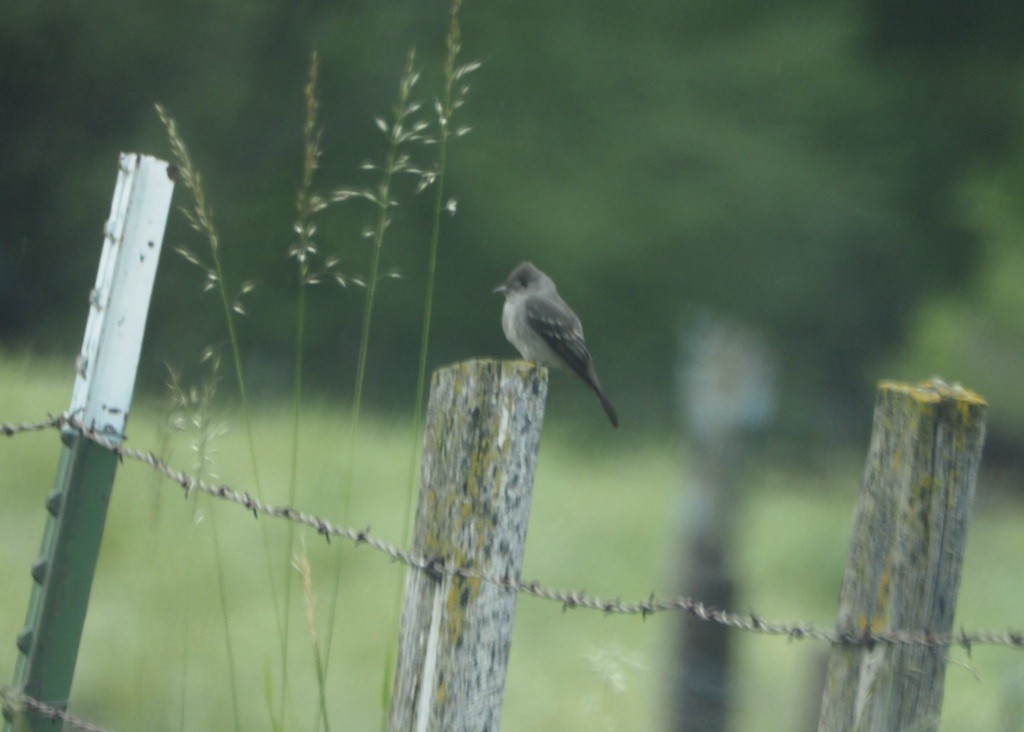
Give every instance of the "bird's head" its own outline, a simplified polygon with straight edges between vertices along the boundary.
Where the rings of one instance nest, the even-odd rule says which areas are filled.
[[[555,288],[553,281],[530,262],[522,262],[510,274],[505,283],[494,288],[493,292],[502,294],[507,297],[518,294],[544,292],[553,292]]]

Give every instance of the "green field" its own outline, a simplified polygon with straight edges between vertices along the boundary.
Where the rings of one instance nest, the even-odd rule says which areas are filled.
[[[72,711],[95,723],[120,730],[227,729],[235,727],[219,588],[225,589],[243,729],[270,729],[267,699],[278,690],[281,661],[260,521],[265,524],[278,593],[288,559],[288,525],[198,496],[185,499],[180,489],[131,461],[119,468],[72,695]],[[623,600],[676,594],[677,530],[687,512],[688,451],[679,437],[610,433],[599,419],[584,427],[552,422],[542,442],[523,577]],[[641,730],[663,728],[670,654],[679,616],[614,617],[522,596],[519,602],[503,715],[505,730]],[[790,456],[786,465],[750,464],[737,513],[735,562],[739,583],[738,611],[754,610],[769,619],[831,624],[863,455]],[[397,638],[397,598],[405,569],[370,549],[325,542],[310,531],[298,528],[312,565],[318,620],[327,612],[337,551],[342,552],[343,578],[328,687],[331,729],[374,730],[382,725],[382,670]],[[0,678],[7,684],[15,664],[14,639],[23,621],[30,584],[28,570],[37,555],[44,518],[43,498],[52,485],[60,444],[54,429],[0,440],[0,587]],[[969,629],[1023,627],[1024,505],[988,484],[984,469],[968,549],[956,626]],[[738,730],[800,730],[812,721],[826,645],[737,633],[733,717]],[[411,441],[407,417],[368,414],[358,433],[349,523],[400,544]],[[942,730],[1016,729],[1009,716],[1024,697],[1024,653],[980,646],[970,654],[952,650]],[[340,511],[340,484],[347,471],[349,416],[337,407],[310,403],[303,412],[297,507],[334,519]],[[0,359],[0,422],[32,421],[66,409],[71,389],[71,368],[8,353]],[[265,500],[284,503],[290,462],[290,408],[282,402],[255,407],[255,434]],[[288,729],[314,729],[317,700],[304,602],[296,580],[292,592]],[[227,408],[217,417],[227,431],[216,440],[212,479],[254,492],[244,431],[238,413]],[[159,399],[140,399],[129,423],[129,445],[162,453]],[[186,438],[177,437],[169,457],[173,466],[190,469],[193,459]],[[214,528],[222,560],[215,561]]]

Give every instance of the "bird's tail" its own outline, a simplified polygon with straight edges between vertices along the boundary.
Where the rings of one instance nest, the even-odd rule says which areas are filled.
[[[592,364],[589,364],[585,378],[585,380],[595,393],[599,399],[603,408],[615,429],[619,427],[619,420],[615,409],[603,391],[599,380]]]
[[[600,388],[595,386],[595,391],[599,399],[604,410],[615,428],[619,428],[619,422],[617,414],[614,408],[606,396]]]

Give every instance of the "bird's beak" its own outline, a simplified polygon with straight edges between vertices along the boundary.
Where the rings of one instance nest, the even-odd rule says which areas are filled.
[[[493,293],[505,295],[506,291],[506,285],[502,284],[495,287],[492,291]]]

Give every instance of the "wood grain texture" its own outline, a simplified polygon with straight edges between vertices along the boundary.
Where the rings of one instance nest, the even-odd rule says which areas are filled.
[[[969,519],[984,438],[987,403],[973,392],[935,380],[914,386],[890,382],[880,383],[874,415],[873,430],[840,596],[837,631],[854,637],[894,630],[948,635],[952,627]],[[938,730],[948,648],[880,643],[864,646],[836,644],[831,652],[818,730]]]
[[[452,565],[518,579],[521,569],[547,386],[547,371],[525,361],[476,360],[459,363],[434,372],[428,406],[413,552]],[[388,730],[497,730],[500,725],[500,712],[517,595],[512,589],[474,579],[411,569],[407,577],[397,666],[389,715]]]

